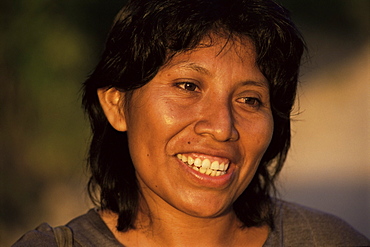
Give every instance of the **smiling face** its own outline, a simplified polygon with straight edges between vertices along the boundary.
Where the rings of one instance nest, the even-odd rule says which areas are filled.
[[[179,211],[196,217],[215,217],[230,212],[233,203],[249,184],[253,177],[261,159],[271,140],[273,131],[273,120],[270,107],[268,82],[256,65],[254,46],[246,38],[242,44],[235,40],[227,43],[223,38],[216,38],[212,46],[199,48],[188,52],[178,54],[167,63],[149,83],[133,92],[124,111],[119,111],[120,117],[110,121],[117,130],[127,130],[130,151],[142,194],[150,209],[155,208]]]

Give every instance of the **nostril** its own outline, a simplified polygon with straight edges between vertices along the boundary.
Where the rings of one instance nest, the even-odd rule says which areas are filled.
[[[206,120],[198,121],[196,125],[195,126],[195,133],[199,135],[208,136],[209,136],[216,140],[221,142],[230,141],[236,141],[239,137],[238,131],[237,130],[234,125],[233,121],[229,118],[220,118],[222,119]]]

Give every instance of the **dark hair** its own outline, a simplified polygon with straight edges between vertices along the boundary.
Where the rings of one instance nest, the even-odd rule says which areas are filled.
[[[128,142],[126,133],[116,131],[108,122],[98,100],[97,89],[114,87],[127,92],[140,88],[152,79],[158,71],[173,55],[196,48],[203,39],[211,34],[226,35],[231,39],[237,37],[248,37],[253,43],[256,49],[258,66],[269,82],[271,107],[274,121],[274,131],[272,140],[262,159],[255,175],[248,187],[234,203],[234,209],[238,217],[246,227],[267,224],[273,228],[273,208],[270,193],[275,192],[274,181],[283,166],[290,144],[290,115],[295,99],[300,61],[305,47],[303,39],[290,19],[288,11],[273,1],[263,0],[133,0],[126,5],[117,16],[108,37],[102,57],[96,68],[84,84],[83,104],[90,119],[93,134],[88,159],[88,165],[91,171],[89,183],[89,194],[95,203],[118,214],[117,229],[121,231],[132,229],[137,215],[139,194],[140,193],[128,147]]]

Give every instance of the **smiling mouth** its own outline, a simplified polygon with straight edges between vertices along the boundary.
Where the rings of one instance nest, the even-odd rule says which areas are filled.
[[[177,154],[177,158],[187,165],[191,168],[203,174],[205,174],[211,176],[221,176],[225,174],[229,166],[229,162],[225,163],[226,162],[212,161],[208,159],[195,158],[195,159],[190,156],[187,156],[183,154]]]

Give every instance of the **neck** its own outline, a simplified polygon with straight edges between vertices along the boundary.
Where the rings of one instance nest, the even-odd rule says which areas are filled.
[[[181,212],[177,214],[171,214],[167,213],[159,216],[157,215],[153,216],[150,224],[147,228],[150,234],[161,240],[161,246],[227,246],[230,241],[235,238],[235,234],[241,229],[240,224],[234,213],[230,212],[222,216],[211,218],[204,218],[189,216]]]
[[[209,218],[205,218],[190,216],[182,212],[175,212],[160,210],[151,211],[150,216],[142,211],[140,211],[137,220],[136,229],[131,230],[123,233],[116,230],[117,218],[119,217],[116,214],[108,212],[101,212],[101,216],[118,240],[125,246],[262,246],[267,238],[268,230],[267,226],[262,227],[242,228],[240,222],[232,210],[221,216]]]

